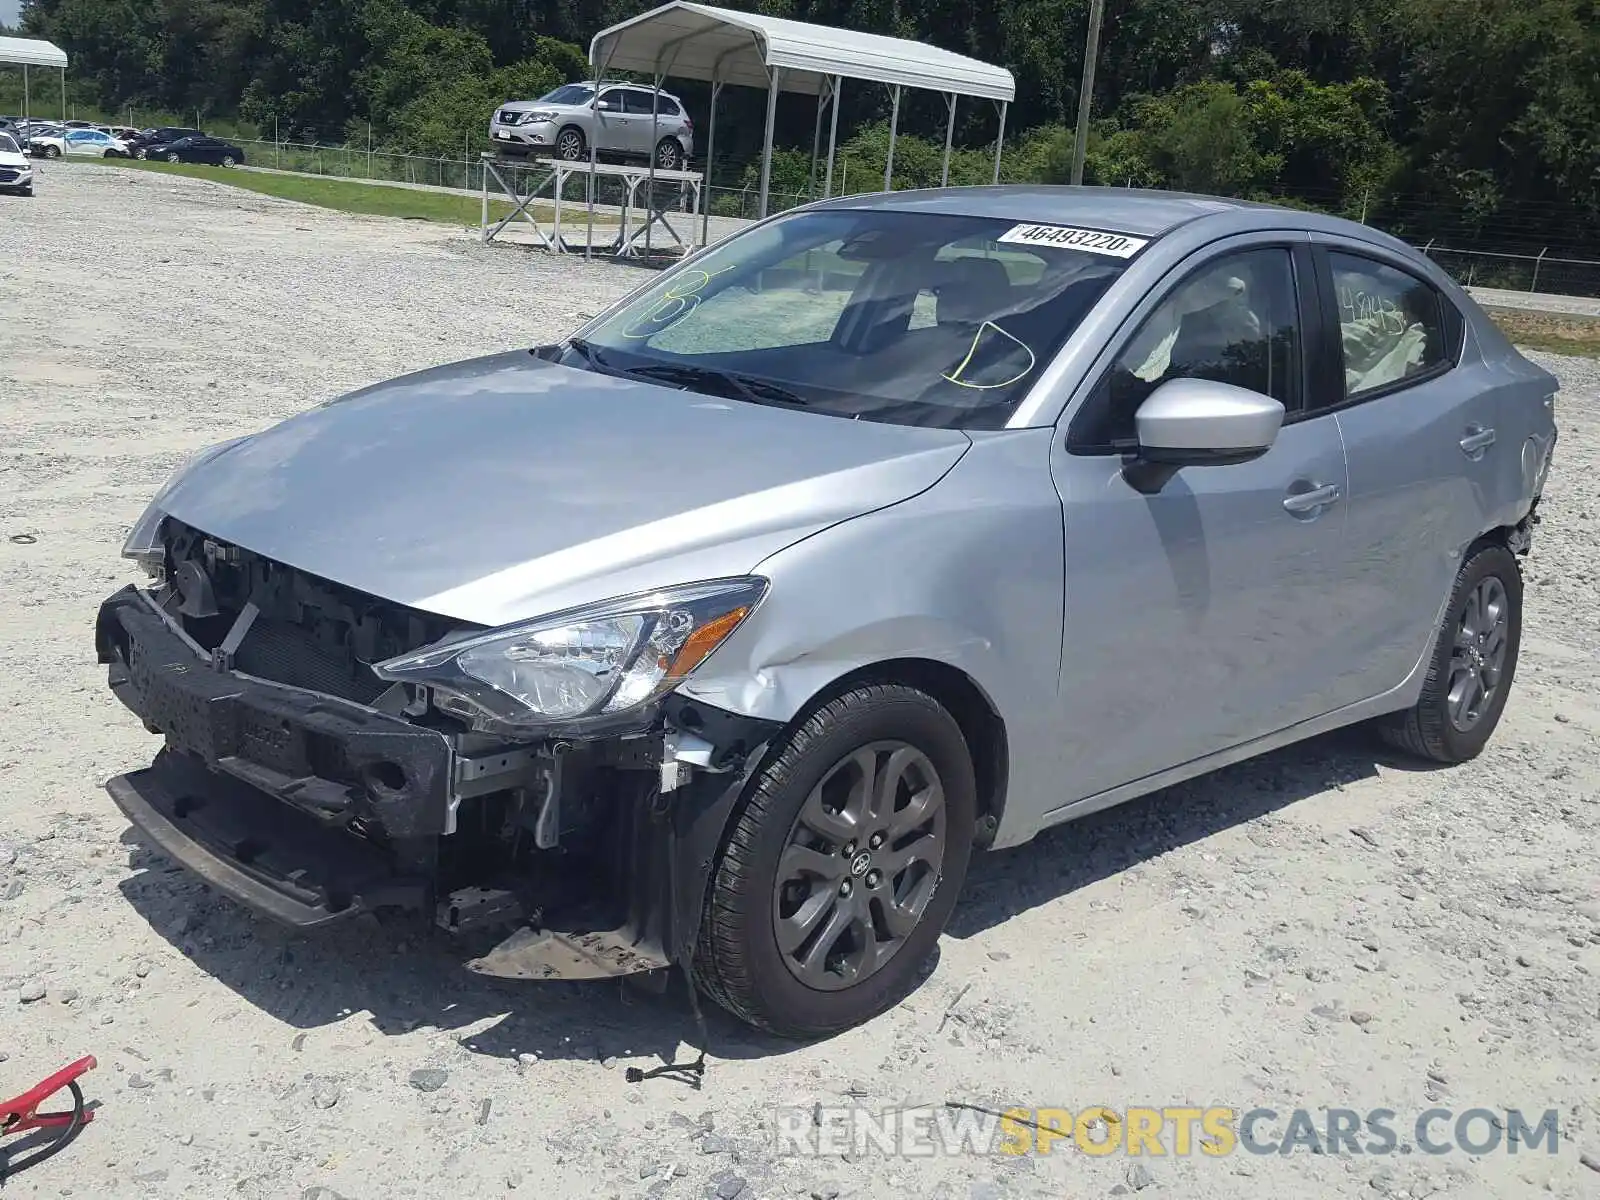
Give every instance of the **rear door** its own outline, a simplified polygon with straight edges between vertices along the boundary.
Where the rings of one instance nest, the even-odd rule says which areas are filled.
[[[1335,413],[1348,454],[1351,474],[1347,517],[1352,598],[1364,619],[1352,624],[1343,682],[1345,702],[1364,700],[1400,686],[1428,649],[1466,547],[1493,523],[1494,495],[1503,455],[1520,451],[1514,439],[1499,435],[1494,393],[1462,366],[1464,320],[1446,296],[1416,272],[1403,256],[1362,242],[1318,235],[1315,253],[1324,308],[1334,316],[1335,358],[1324,403]]]

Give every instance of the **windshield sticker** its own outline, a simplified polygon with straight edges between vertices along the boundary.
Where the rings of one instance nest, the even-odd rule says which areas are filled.
[[[1026,376],[1036,364],[1036,356],[1028,345],[989,320],[981,324],[965,357],[951,372],[942,374],[942,378],[955,385],[975,390],[990,390],[1011,386]],[[996,382],[980,383],[961,377],[969,370],[985,334],[990,332],[996,334],[1012,343],[1027,355],[1027,363],[1023,368],[1007,378]]]
[[[703,297],[701,293],[715,276],[734,269],[739,264],[735,263],[714,272],[708,272],[702,269],[687,270],[682,279],[672,282],[661,296],[622,331],[621,336],[631,340],[648,340],[674,327],[697,309]]]
[[[1120,258],[1130,258],[1147,245],[1149,240],[1115,232],[1042,224],[1018,224],[995,239],[1000,243],[1050,246],[1073,249]]]

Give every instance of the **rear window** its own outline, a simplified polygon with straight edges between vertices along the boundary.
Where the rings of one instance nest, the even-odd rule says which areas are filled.
[[[1002,427],[1058,349],[1145,242],[1113,231],[1072,229],[985,217],[875,210],[825,210],[796,214],[731,238],[663,278],[583,337],[603,358],[602,368],[662,377],[663,368],[685,387],[726,386],[727,381],[704,378],[710,371],[770,385],[747,390],[752,401],[791,404],[838,416],[905,424],[978,429]]]

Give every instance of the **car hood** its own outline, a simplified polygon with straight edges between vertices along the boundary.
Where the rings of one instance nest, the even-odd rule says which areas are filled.
[[[223,540],[335,582],[414,607],[482,625],[497,625],[616,595],[748,572],[767,556],[830,525],[899,502],[933,485],[971,445],[960,431],[887,425],[756,405],[551,364],[519,351],[436,368],[364,389],[232,444],[184,472],[159,500],[162,511]]]
[[[20,153],[0,151],[0,166],[25,169],[31,167],[33,161]]]

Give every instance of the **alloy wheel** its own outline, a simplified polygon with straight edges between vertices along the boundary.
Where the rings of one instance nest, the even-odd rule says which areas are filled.
[[[774,932],[785,965],[799,981],[817,990],[836,991],[860,983],[889,963],[918,925],[939,883],[947,834],[945,794],[939,775],[928,755],[903,741],[879,741],[858,749],[831,767],[808,795],[792,827],[779,861],[773,907]]]
[[[1468,596],[1455,632],[1451,654],[1447,708],[1452,725],[1462,733],[1471,730],[1491,707],[1500,686],[1508,645],[1509,602],[1505,587],[1498,577],[1491,575],[1482,579]]]
[[[664,170],[677,170],[680,165],[680,150],[676,143],[669,139],[664,141],[657,147],[657,167]]]
[[[560,156],[564,161],[578,161],[583,157],[584,151],[583,137],[574,131],[568,130],[559,137],[557,145]]]

